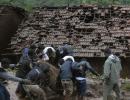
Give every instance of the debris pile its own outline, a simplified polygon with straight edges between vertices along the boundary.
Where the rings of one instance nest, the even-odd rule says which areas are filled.
[[[43,44],[46,46],[51,45],[55,45],[53,46],[57,47],[65,42],[68,42],[73,45],[74,49],[74,56],[77,57],[104,57],[102,50],[106,48],[106,47],[110,47],[111,48],[113,52],[120,53],[120,56],[124,56],[129,57],[130,55],[130,7],[114,6],[105,7],[91,6],[81,6],[77,7],[51,7],[35,8],[33,13],[31,13],[26,21],[20,25],[16,35],[11,39],[11,48],[15,51],[13,52],[19,53],[23,47],[31,44],[32,43],[38,44],[39,43]]]

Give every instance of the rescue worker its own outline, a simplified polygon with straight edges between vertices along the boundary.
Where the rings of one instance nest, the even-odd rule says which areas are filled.
[[[42,52],[44,48],[44,45],[40,44],[39,43],[35,51],[38,58],[41,59],[42,59]]]
[[[49,78],[47,74],[49,71],[49,66],[48,65],[44,65],[44,67],[42,64],[38,64],[38,62],[35,67],[27,74],[27,79],[31,80],[32,84],[33,83],[38,85],[27,85],[29,86],[26,85],[24,86],[25,90],[30,90],[28,91],[32,93],[31,94],[35,95],[37,98],[37,100],[47,100],[46,95],[43,89],[45,89],[46,86],[47,88],[48,82],[48,78]]]
[[[29,53],[28,51],[29,55],[29,57],[33,68],[35,66],[35,62],[37,62],[38,58],[37,54],[36,53],[37,46],[35,44],[31,44],[30,48],[29,49]]]
[[[61,65],[60,70],[60,77],[63,88],[64,92],[63,90],[64,100],[71,100],[71,96],[73,92],[73,88],[72,75],[72,69],[71,71],[72,65],[72,59],[68,59]]]
[[[62,67],[61,66],[66,60],[71,59],[73,63],[74,61],[75,63],[75,60],[73,56],[66,56],[61,59],[59,59],[58,63],[58,67]]]
[[[7,73],[5,69],[9,67],[9,63],[7,59],[3,58],[5,59],[2,59],[1,63],[0,74],[0,100],[10,100],[10,95],[6,88],[5,89],[4,82],[5,80],[9,80],[18,82],[23,83],[29,83],[30,85],[30,81],[28,80],[19,78],[12,75],[8,73]]]
[[[18,64],[17,69],[16,76],[22,78],[26,78],[27,73],[31,70],[32,66],[32,61],[30,57],[30,55],[33,53],[31,53],[29,48],[24,48],[22,52],[22,57],[21,55],[20,60]],[[17,89],[16,88],[16,93],[18,93],[22,96],[20,96],[21,98],[26,96],[26,93],[23,88],[21,83],[19,83]]]
[[[63,57],[68,55],[73,56],[73,49],[71,45],[68,44],[70,43],[63,43],[63,45],[58,48],[59,54],[60,57],[58,58],[63,58]]]
[[[84,58],[78,63],[79,62],[74,62],[72,66],[73,73],[74,81],[76,81],[76,83],[78,94],[78,100],[84,100],[84,98],[86,94],[87,85],[86,80],[86,71],[90,71],[92,73],[97,76],[99,76],[96,71],[92,68],[88,61]]]
[[[115,55],[114,56],[109,48],[106,48],[104,51],[105,56],[108,57],[104,64],[103,77],[104,82],[103,87],[103,100],[108,100],[108,99],[111,95],[112,89],[116,94],[116,100],[120,100],[120,89],[119,85],[120,81],[120,73],[122,69],[121,62],[119,58]]]
[[[73,49],[71,45],[68,44],[70,43],[63,43],[63,45],[58,47],[56,50],[56,62],[58,62],[58,67],[59,65],[60,60],[61,62],[61,58],[63,60],[64,59],[65,60],[69,58],[73,60],[74,62],[73,53]]]

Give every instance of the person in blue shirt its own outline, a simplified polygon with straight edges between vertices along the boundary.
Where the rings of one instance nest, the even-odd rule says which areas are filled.
[[[64,100],[70,100],[71,98],[71,96],[73,92],[73,88],[72,75],[72,68],[71,70],[72,66],[72,61],[73,63],[72,59],[68,59],[61,65],[60,70],[60,77],[63,88],[63,90]]]

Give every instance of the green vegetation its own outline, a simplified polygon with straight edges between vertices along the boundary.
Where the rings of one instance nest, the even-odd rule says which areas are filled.
[[[128,83],[126,83],[122,85],[122,89],[125,90],[130,91],[130,84]]]
[[[88,4],[86,3],[91,4],[106,5],[113,4],[130,4],[130,0],[0,0],[0,4],[5,4],[12,5],[16,6],[21,7],[27,10],[31,10],[32,7],[39,6],[67,6],[69,2],[70,7],[71,6],[73,5]]]
[[[33,8],[31,7],[34,7],[34,5],[36,1],[37,0],[0,0],[0,4],[8,5],[12,5],[15,6],[20,7],[28,11],[29,11]]]

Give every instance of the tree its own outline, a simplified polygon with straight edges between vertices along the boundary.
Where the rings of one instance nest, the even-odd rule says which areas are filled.
[[[0,0],[0,4],[5,4],[17,6],[25,9],[29,11],[34,7],[42,6],[46,6],[44,5],[49,6],[66,6],[68,5],[68,1],[70,6],[84,4],[88,3],[89,4],[97,4],[102,5],[117,4],[130,4],[130,0]]]

